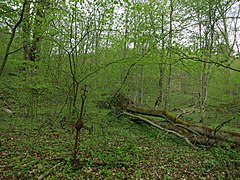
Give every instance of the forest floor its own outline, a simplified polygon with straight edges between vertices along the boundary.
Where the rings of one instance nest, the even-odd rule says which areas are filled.
[[[94,129],[90,135],[86,130],[81,130],[80,143],[78,157],[80,162],[78,167],[71,165],[71,155],[74,145],[74,133],[70,130],[63,130],[57,122],[51,127],[40,128],[42,121],[25,118],[18,118],[14,116],[8,120],[1,122],[0,131],[0,179],[41,179],[44,177],[46,179],[236,179],[240,178],[240,154],[230,149],[223,150],[217,147],[198,147],[194,149],[186,144],[185,141],[177,137],[141,123],[137,124],[125,118],[116,119],[116,117],[107,115],[110,111],[91,108],[86,114],[85,121],[87,125],[93,125]]]

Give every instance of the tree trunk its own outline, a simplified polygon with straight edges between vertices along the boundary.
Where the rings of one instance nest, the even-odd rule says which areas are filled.
[[[170,62],[169,66],[168,71],[167,86],[165,94],[164,109],[167,109],[169,101],[170,93],[171,89],[172,73],[172,66],[171,62]],[[169,34],[168,47],[172,48],[171,47],[172,45],[173,31],[173,15],[174,9],[173,0],[170,0],[170,8],[169,25]],[[172,52],[168,52],[168,56],[170,60],[172,59]]]
[[[30,28],[31,24],[30,26],[30,7],[31,3],[29,1],[26,5],[25,10],[25,15],[22,24],[22,31],[23,37],[22,35],[23,41],[24,57],[25,60],[30,60],[31,56],[30,49],[30,38],[31,40],[30,35],[31,35]]]
[[[27,2],[28,1],[24,0],[22,8],[20,17],[16,24],[14,26],[12,30],[11,36],[7,45],[4,56],[2,64],[0,68],[0,78],[2,74],[8,58],[9,53],[13,40],[15,36],[16,30],[21,23],[23,19],[25,9]]]
[[[42,24],[43,26],[43,20],[45,16],[45,12],[44,9],[46,5],[46,0],[40,0],[35,6],[36,11],[34,23],[33,35],[33,39],[32,46],[30,50],[30,59],[31,61],[35,61],[39,60],[40,57],[38,56],[40,55],[41,41],[43,32]]]

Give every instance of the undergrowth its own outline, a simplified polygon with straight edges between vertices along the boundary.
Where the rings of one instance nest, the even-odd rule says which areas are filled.
[[[67,108],[63,109],[68,88],[68,82],[59,79],[58,85],[51,83],[52,80],[49,75],[45,76],[45,71],[35,76],[31,76],[21,71],[14,70],[13,66],[8,66],[12,68],[8,71],[16,73],[13,75],[6,75],[2,77],[0,91],[0,103],[1,107],[9,105],[13,111],[12,116],[0,110],[0,179],[39,179],[43,178],[48,179],[235,179],[240,178],[240,157],[238,153],[231,149],[223,149],[216,147],[199,146],[195,148],[189,147],[185,141],[173,135],[141,123],[135,123],[124,117],[119,118],[108,110],[96,108],[94,102],[102,94],[101,89],[97,91],[94,85],[90,85],[87,97],[87,104],[84,115],[84,121],[86,126],[93,127],[93,131],[90,135],[86,130],[82,129],[80,135],[80,141],[78,157],[79,163],[74,167],[71,162],[71,155],[73,150],[75,137],[74,130],[70,127],[62,128],[60,122]],[[234,105],[230,102],[226,102],[222,105],[216,104],[207,106],[206,124],[212,127],[216,127],[228,118],[232,118],[231,123],[225,125],[222,129],[239,130],[239,120],[240,116],[235,113],[239,111],[236,101]],[[175,94],[172,98],[172,106],[179,107],[189,106],[192,101],[196,104],[196,99],[191,95],[187,95],[182,97],[187,102],[179,101],[182,99]],[[184,116],[187,121],[194,122],[198,122],[198,113],[196,109],[194,113]],[[30,72],[35,73],[33,68]],[[33,67],[27,65],[28,69]]]
[[[90,118],[87,123],[94,125],[94,130],[92,134],[88,134],[86,130],[81,131],[79,151],[78,158],[80,162],[77,167],[71,165],[71,154],[73,149],[74,135],[71,131],[59,128],[51,129],[45,128],[39,131],[37,124],[32,128],[29,121],[15,117],[11,118],[7,121],[2,122],[0,131],[1,141],[0,151],[1,155],[1,165],[0,176],[3,179],[36,179],[47,172],[46,179],[185,179],[235,179],[240,177],[240,158],[238,153],[230,149],[224,150],[217,147],[213,148],[201,147],[194,149],[190,147],[182,140],[171,134],[167,134],[152,127],[141,124],[134,123],[125,118],[118,119],[115,117],[107,115],[107,111],[92,108],[88,113]],[[94,114],[100,114],[101,116],[94,116]],[[14,123],[18,121],[17,125]]]

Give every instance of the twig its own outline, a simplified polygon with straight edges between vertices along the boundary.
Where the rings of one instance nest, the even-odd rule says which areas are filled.
[[[238,69],[231,67],[227,65],[225,65],[219,62],[213,61],[207,61],[203,60],[200,58],[196,56],[192,56],[188,55],[182,51],[178,49],[176,50],[179,52],[175,52],[177,51],[173,49],[169,49],[171,48],[168,49],[174,52],[180,56],[180,59],[178,60],[190,60],[192,61],[204,63],[217,65],[227,69],[229,69],[233,71],[240,72],[240,69]],[[179,53],[180,51],[180,55]]]
[[[61,164],[61,162],[58,163],[53,166],[53,167],[46,171],[40,176],[39,175],[38,180],[42,180],[43,179],[51,173],[55,168]]]
[[[215,128],[214,133],[214,138],[216,134],[226,123],[227,123],[231,121],[233,119],[228,119],[230,120],[227,120],[223,122]]]

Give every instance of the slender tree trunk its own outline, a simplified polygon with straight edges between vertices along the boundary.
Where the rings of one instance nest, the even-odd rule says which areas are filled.
[[[167,85],[165,96],[164,110],[165,109],[167,109],[169,101],[170,94],[171,88],[172,74],[172,64],[170,63],[168,68],[168,72]],[[171,54],[169,57],[171,58]]]
[[[30,60],[31,56],[30,49],[30,40],[31,42],[30,34],[31,36],[30,27],[30,7],[31,3],[29,1],[27,4],[26,2],[25,13],[25,18],[23,19],[22,26],[23,41],[24,57],[25,60]]]
[[[162,41],[161,48],[162,50],[160,62],[158,63],[159,69],[159,80],[158,82],[159,94],[155,102],[155,107],[159,107],[160,106],[162,102],[164,97],[163,98],[164,91],[163,87],[164,79],[164,65],[163,61],[165,54],[164,55],[165,47],[165,41],[164,37],[163,35],[161,40]],[[161,20],[162,22],[161,27],[161,31],[162,35],[164,34],[164,14],[162,14],[162,18]]]
[[[209,2],[208,11],[208,21],[206,26],[205,39],[205,43],[204,48],[207,52],[204,59],[207,62],[205,63],[203,63],[200,78],[200,89],[199,98],[200,118],[200,123],[204,123],[205,119],[205,111],[206,103],[208,96],[208,85],[211,72],[211,64],[207,63],[211,58],[212,58],[212,54],[214,41],[215,21],[216,23],[215,16],[216,10],[213,5],[212,2]]]
[[[170,95],[171,88],[172,74],[172,65],[170,61],[168,72],[167,87],[165,97],[164,109],[167,109],[168,104]],[[170,0],[170,9],[169,26],[170,26],[169,29],[169,38],[168,45],[171,49],[172,44],[173,30],[173,26],[172,28],[173,22],[173,15],[174,9],[173,0]],[[168,52],[169,58],[171,62],[172,56],[172,53],[170,52]]]
[[[203,123],[205,119],[205,107],[207,99],[208,80],[207,82],[207,80],[208,76],[206,72],[207,70],[207,64],[205,63],[203,63],[202,67],[202,71],[200,77],[200,92],[199,96],[200,100],[199,98],[200,115],[200,123]]]
[[[127,40],[128,42],[127,36],[128,38],[129,24],[129,10],[127,9],[125,16],[125,24],[124,28],[125,26],[124,33],[123,48],[123,59],[126,59],[127,57],[128,51],[127,42],[128,44]],[[123,82],[124,81],[125,71],[124,65],[121,65],[120,74],[120,82]]]
[[[14,26],[11,33],[11,36],[9,40],[4,54],[3,61],[0,68],[0,78],[3,73],[4,68],[7,62],[9,53],[13,40],[15,36],[16,30],[19,26],[23,20],[23,18],[24,14],[27,1],[25,0],[24,0],[21,12],[20,17],[16,24]]]
[[[69,65],[71,74],[72,86],[71,96],[70,103],[71,110],[69,111],[70,113],[70,118],[71,120],[74,115],[77,107],[76,107],[78,92],[78,84],[79,86],[77,79],[77,64],[76,60],[78,56],[77,49],[77,17],[76,12],[75,10],[71,17],[70,37],[70,40],[69,38],[71,50],[69,53]],[[75,9],[77,8],[76,1],[75,3]],[[74,38],[74,42],[73,40]]]
[[[30,50],[31,55],[30,59],[31,61],[35,61],[39,60],[40,56],[39,58],[41,47],[41,43],[43,31],[42,24],[43,26],[43,20],[45,16],[45,12],[44,9],[46,4],[46,0],[41,0],[35,5],[36,13],[34,22],[33,35],[33,39],[32,46]]]

